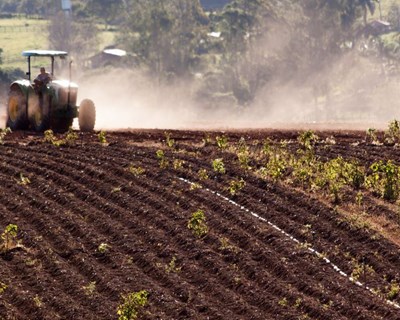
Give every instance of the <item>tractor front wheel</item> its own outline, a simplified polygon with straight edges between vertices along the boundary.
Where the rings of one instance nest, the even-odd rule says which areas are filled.
[[[27,117],[26,112],[26,100],[24,94],[19,90],[14,89],[9,92],[7,107],[7,121],[6,126],[13,130],[23,130],[28,129]]]
[[[89,99],[84,99],[81,103],[81,104],[79,108],[79,115],[78,119],[80,130],[88,132],[93,131],[95,124],[96,117],[96,113],[95,106],[93,101]]]

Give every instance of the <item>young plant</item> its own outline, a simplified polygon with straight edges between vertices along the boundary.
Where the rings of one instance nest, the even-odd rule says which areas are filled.
[[[191,183],[190,185],[190,189],[191,191],[195,190],[203,188],[202,187],[202,185],[198,183]]]
[[[312,130],[307,130],[299,135],[298,140],[299,144],[306,150],[307,150],[311,151],[316,143],[318,142],[319,138]]]
[[[212,140],[209,134],[205,134],[205,137],[202,139],[204,146],[207,146],[211,144],[212,142]]]
[[[131,173],[136,177],[144,174],[145,173],[145,169],[143,169],[143,168],[139,166],[140,167],[136,167],[133,165],[132,164],[129,168],[130,173]]]
[[[176,258],[174,255],[171,260],[168,265],[167,265],[165,269],[167,273],[177,273],[181,271],[181,267],[177,267],[176,262]]]
[[[202,237],[208,233],[208,227],[206,223],[206,217],[204,213],[201,209],[200,209],[195,212],[192,215],[188,222],[187,227],[191,230],[192,230],[193,234],[198,237]]]
[[[166,139],[166,144],[169,148],[173,148],[175,144],[175,140],[173,139],[171,139],[171,133],[167,132],[164,132]]]
[[[240,180],[231,180],[230,183],[229,187],[229,191],[232,196],[236,195],[237,193],[245,187],[245,182],[242,177]]]
[[[400,175],[399,169],[390,159],[386,163],[381,160],[380,161],[373,163],[370,168],[372,170],[372,174],[367,178],[367,185],[380,194],[386,200],[392,201],[397,199],[399,195],[400,191],[400,185],[399,181]]]
[[[185,161],[178,159],[174,159],[173,164],[173,166],[175,170],[179,170],[182,169],[185,162]]]
[[[103,144],[106,144],[107,142],[107,140],[106,135],[107,135],[105,131],[100,131],[98,135],[99,142]]]
[[[16,247],[18,244],[17,240],[18,226],[14,224],[9,224],[4,230],[2,234],[1,233],[1,238],[2,242],[0,248],[0,252],[7,252],[12,249]]]
[[[235,245],[230,244],[229,240],[226,238],[224,237],[219,239],[221,244],[219,248],[221,250],[226,250],[234,253],[238,253],[239,251],[238,247],[234,246]]]
[[[41,308],[43,304],[43,303],[40,298],[39,295],[36,294],[34,298],[33,297],[33,301],[38,308]]]
[[[400,291],[400,287],[398,283],[396,281],[392,281],[390,285],[389,290],[386,296],[388,300],[392,301],[399,296]]]
[[[394,120],[389,123],[388,129],[389,130],[385,131],[385,142],[388,144],[393,144],[398,142],[400,137],[400,124],[398,120]]]
[[[209,177],[207,173],[207,170],[205,169],[199,169],[198,174],[200,180],[205,180],[209,179]]]
[[[228,138],[226,136],[222,135],[223,136],[217,136],[216,138],[217,146],[221,149],[226,149],[228,146]]]
[[[27,177],[25,177],[21,172],[20,174],[20,178],[18,184],[23,185],[27,185],[31,183],[30,179]]]
[[[360,207],[361,207],[363,200],[363,194],[360,190],[356,195],[356,198],[355,198],[357,206]]]
[[[157,158],[159,161],[159,165],[161,169],[163,169],[167,168],[169,163],[167,159],[166,158],[165,154],[163,150],[157,150],[156,153]]]
[[[250,160],[250,155],[248,149],[240,151],[237,154],[238,160],[241,167],[241,168],[246,169],[246,170],[251,169],[250,164],[249,166]]]
[[[5,284],[1,282],[0,283],[0,295],[4,293],[4,292],[7,288],[8,286]]]
[[[117,309],[117,315],[119,316],[118,320],[133,320],[137,319],[139,315],[142,308],[147,304],[148,298],[148,293],[145,289],[140,291],[127,294],[121,296],[122,302]]]
[[[97,251],[100,252],[102,254],[104,254],[108,252],[111,247],[111,246],[106,243],[102,243],[98,246]]]
[[[366,132],[366,142],[372,144],[376,145],[380,144],[376,134],[376,129],[372,128],[368,128]]]
[[[225,174],[226,170],[225,171],[225,166],[222,158],[218,158],[214,160],[213,159],[212,164],[213,170],[218,173]]]
[[[92,281],[87,285],[82,287],[82,288],[87,296],[92,296],[94,293],[96,289],[96,281]]]
[[[4,140],[7,134],[12,132],[10,128],[8,127],[4,129],[0,129],[0,143],[1,145],[4,144]]]

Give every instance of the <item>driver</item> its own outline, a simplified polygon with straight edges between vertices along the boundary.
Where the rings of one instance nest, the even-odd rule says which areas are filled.
[[[42,86],[48,84],[51,80],[51,75],[47,72],[46,71],[44,67],[41,67],[40,70],[40,74],[35,78],[34,83],[37,85]]]

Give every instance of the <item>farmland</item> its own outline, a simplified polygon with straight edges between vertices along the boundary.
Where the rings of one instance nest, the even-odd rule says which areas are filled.
[[[56,136],[17,132],[6,134],[0,146],[0,230],[2,234],[0,266],[0,319],[117,319],[122,295],[146,291],[147,301],[138,311],[141,319],[400,319],[400,286],[400,219],[398,203],[378,187],[380,179],[370,167],[379,162],[399,164],[400,152],[396,143],[380,144],[384,137],[379,133],[372,139],[363,132],[316,132],[318,138],[310,132],[259,130],[221,132],[149,130],[76,134]],[[351,186],[333,176],[321,183],[327,164],[335,164],[340,159],[342,168],[354,163],[364,178]],[[314,178],[304,179],[306,168],[298,169],[303,155],[319,168],[311,173]],[[10,225],[18,228],[13,237]]]

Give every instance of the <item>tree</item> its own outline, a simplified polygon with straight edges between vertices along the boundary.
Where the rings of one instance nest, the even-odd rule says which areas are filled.
[[[202,30],[208,20],[201,8],[198,0],[161,0],[147,1],[143,0],[129,1],[124,1],[126,15],[123,23],[121,27],[123,31],[119,36],[119,42],[125,45],[126,49],[136,54],[151,73],[155,75],[159,81],[166,78],[177,75],[182,76],[188,75],[196,60],[195,55],[196,48],[199,44],[202,34]]]
[[[60,12],[51,18],[49,26],[49,42],[52,48],[69,52],[71,56],[75,56],[75,61],[79,64],[83,64],[85,59],[96,51],[98,39],[97,37],[98,33],[96,24],[90,20],[81,20],[75,21],[71,18],[66,16],[63,12]]]
[[[367,18],[368,10],[372,16],[373,15],[375,11],[375,2],[379,2],[381,0],[359,0],[359,2],[363,10],[363,17],[364,25],[368,24],[367,23]]]
[[[105,21],[106,25],[113,23],[117,18],[117,17],[121,15],[123,8],[123,0],[89,0],[86,5],[86,10],[91,14],[96,16]]]

